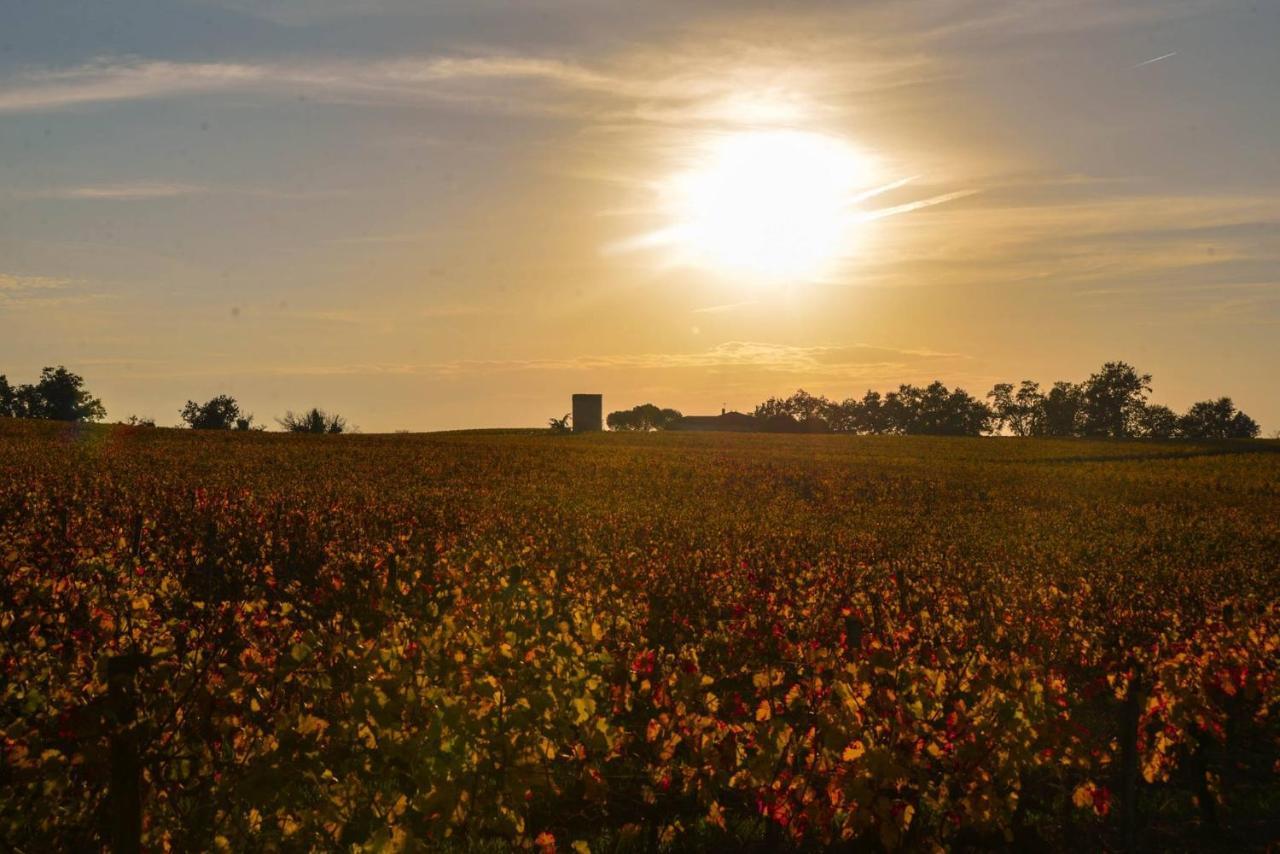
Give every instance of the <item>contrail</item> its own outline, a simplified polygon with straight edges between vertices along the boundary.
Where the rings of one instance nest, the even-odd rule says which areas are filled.
[[[1136,69],[1151,64],[1170,58],[1177,55],[1177,51],[1175,51],[1138,63],[1131,68]]]
[[[884,185],[860,192],[849,200],[849,204],[856,204],[878,195],[897,189],[915,180],[918,176],[907,176]]]
[[[964,190],[936,196],[887,208],[867,212],[859,218],[863,221],[872,221],[944,203],[976,194],[978,190]]]

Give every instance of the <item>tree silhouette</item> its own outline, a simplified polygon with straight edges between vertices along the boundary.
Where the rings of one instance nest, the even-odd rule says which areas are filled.
[[[856,432],[875,434],[890,432],[888,421],[884,408],[884,401],[881,394],[876,391],[868,390],[860,401],[850,400],[841,405],[849,410],[846,418]]]
[[[229,395],[219,395],[201,405],[189,399],[180,413],[181,419],[193,429],[218,430],[228,430],[232,429],[245,430],[251,429],[253,416],[242,413],[237,401]]]
[[[662,408],[650,403],[635,406],[630,410],[621,410],[610,413],[605,420],[610,430],[619,431],[637,431],[664,430],[683,416],[679,411],[669,408]]]
[[[999,429],[1008,429],[1013,435],[1023,437],[1043,434],[1045,427],[1044,395],[1040,391],[1039,383],[1029,380],[1023,380],[1015,393],[1012,383],[999,383],[986,395],[992,402],[993,424]]]
[[[954,435],[978,435],[989,430],[992,422],[991,409],[961,389],[950,390],[939,380],[926,387],[905,384],[883,396],[874,391],[868,391],[861,400],[851,398],[837,404],[823,396],[815,396],[801,389],[788,398],[771,398],[755,408],[754,414],[766,432],[837,432]]]
[[[1124,362],[1109,362],[1082,384],[1082,431],[1084,435],[1120,438],[1138,435],[1140,422],[1145,405],[1146,394],[1150,392],[1151,374],[1138,374],[1133,367]]]
[[[818,419],[829,424],[833,419],[833,411],[838,406],[823,396],[816,396],[800,389],[786,399],[771,398],[756,407],[753,414],[758,418],[767,419],[776,415],[786,415],[799,422],[810,422]]]
[[[327,413],[319,408],[314,407],[308,411],[297,415],[290,411],[276,421],[288,432],[318,434],[341,434],[347,430],[347,420],[340,415]]]
[[[37,383],[13,387],[4,376],[0,375],[0,416],[77,422],[99,420],[105,417],[105,410],[100,401],[85,390],[83,378],[62,366],[44,368]]]
[[[907,384],[899,387],[892,410],[898,419],[898,432],[911,435],[980,435],[990,429],[992,424],[992,412],[986,405],[959,388],[952,391],[940,381],[935,381],[925,388]]]
[[[1247,438],[1257,436],[1260,428],[1253,419],[1236,409],[1230,398],[1198,402],[1181,418],[1165,405],[1145,403],[1150,389],[1151,375],[1141,374],[1125,362],[1109,362],[1083,383],[1055,382],[1047,394],[1041,394],[1036,383],[1024,379],[1016,395],[1010,382],[998,384],[988,393],[996,423],[1016,435],[1063,437],[1080,436],[1099,436],[1115,438],[1136,437],[1159,439],[1182,438]]]
[[[1169,439],[1179,435],[1179,417],[1167,406],[1155,404],[1146,406],[1140,418],[1139,435],[1147,438],[1158,439]]]
[[[1202,439],[1255,438],[1260,432],[1259,424],[1244,413],[1237,410],[1231,398],[1223,397],[1216,400],[1202,401],[1193,404],[1179,420],[1179,431],[1185,438]]]
[[[1056,381],[1044,398],[1043,436],[1054,437],[1069,437],[1079,435],[1082,421],[1083,393],[1080,385],[1064,381]]]
[[[18,391],[9,383],[7,376],[0,374],[0,417],[20,417]]]

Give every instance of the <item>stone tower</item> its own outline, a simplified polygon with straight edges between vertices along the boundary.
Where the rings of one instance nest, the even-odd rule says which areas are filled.
[[[572,394],[572,428],[574,433],[589,432],[598,432],[603,429],[602,406],[602,394]]]

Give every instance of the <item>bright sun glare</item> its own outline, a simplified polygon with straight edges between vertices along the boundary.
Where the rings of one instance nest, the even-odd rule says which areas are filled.
[[[664,187],[665,205],[674,222],[663,233],[664,241],[673,245],[680,261],[755,280],[803,279],[820,275],[849,250],[859,218],[855,206],[859,188],[867,186],[870,171],[866,158],[837,138],[809,132],[782,130],[740,132],[719,137],[710,143],[696,167],[672,177]]]

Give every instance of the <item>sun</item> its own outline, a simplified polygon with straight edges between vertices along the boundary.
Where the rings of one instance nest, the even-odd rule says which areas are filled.
[[[799,280],[820,276],[850,250],[860,218],[855,207],[860,188],[868,186],[871,168],[866,157],[842,140],[822,134],[790,130],[750,130],[718,136],[704,146],[691,169],[672,176],[662,187],[663,208],[671,223],[662,232],[662,242],[672,246],[679,261],[753,281]]]

